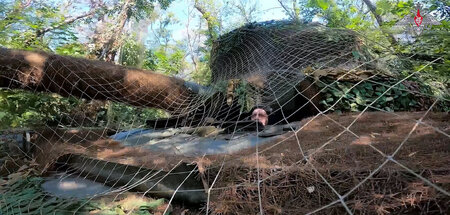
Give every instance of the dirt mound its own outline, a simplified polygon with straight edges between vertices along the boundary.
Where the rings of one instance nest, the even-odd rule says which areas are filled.
[[[255,149],[226,157],[232,161],[225,161],[223,166],[207,169],[209,183],[218,177],[211,193],[211,206],[218,214],[233,214],[237,212],[245,214],[256,214],[259,210],[259,196],[261,196],[262,206],[268,214],[303,214],[317,210],[321,214],[344,214],[346,209],[341,202],[338,195],[342,196],[342,200],[353,213],[366,213],[370,214],[381,213],[443,213],[448,210],[450,183],[448,162],[450,163],[449,143],[450,119],[448,114],[431,113],[413,130],[417,121],[423,116],[424,112],[412,113],[400,113],[395,117],[387,113],[371,112],[357,118],[357,114],[320,116],[308,123],[311,118],[304,120],[305,126],[297,134],[270,145],[260,147],[258,157]],[[432,183],[448,193],[443,193],[434,188]],[[258,171],[260,179],[260,195],[258,195]],[[357,121],[348,130],[344,129],[355,120]],[[391,160],[381,154],[394,155]],[[427,182],[416,176],[424,177]]]

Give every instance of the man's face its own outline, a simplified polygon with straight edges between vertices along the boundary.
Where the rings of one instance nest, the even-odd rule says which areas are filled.
[[[268,121],[268,116],[265,110],[260,108],[256,108],[252,113],[251,118],[251,120],[255,120],[260,122],[263,126],[267,125]]]

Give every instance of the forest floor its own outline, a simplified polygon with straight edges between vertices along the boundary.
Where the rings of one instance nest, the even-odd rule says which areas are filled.
[[[137,147],[124,147],[115,141],[104,138],[105,131],[97,130],[65,132],[57,135],[43,132],[35,154],[36,162],[44,172],[59,156],[69,153],[81,154],[100,159],[124,164],[169,170],[181,160],[186,163],[197,163],[206,189],[212,187],[211,192],[210,207],[217,213],[256,213],[259,208],[258,200],[262,199],[264,210],[276,214],[280,213],[299,214],[312,211],[326,205],[318,212],[323,213],[339,214],[347,208],[355,212],[381,213],[394,212],[409,213],[422,212],[439,213],[448,210],[450,183],[450,117],[449,113],[401,112],[392,113],[374,112],[366,112],[359,116],[359,113],[335,114],[323,115],[302,120],[300,129],[280,136],[270,143],[231,154],[196,157],[176,156],[153,152]],[[341,195],[346,206],[339,199],[337,193]],[[257,178],[261,179],[258,193]],[[443,193],[438,189],[445,190],[447,194]]]

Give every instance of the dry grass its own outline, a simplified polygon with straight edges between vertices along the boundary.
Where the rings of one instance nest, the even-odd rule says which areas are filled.
[[[201,172],[205,187],[213,186],[210,204],[213,214],[256,214],[259,210],[259,199],[257,182],[258,170],[262,181],[260,186],[263,209],[268,214],[304,214],[328,206],[317,212],[321,214],[343,214],[345,210],[336,193],[345,197],[343,201],[348,209],[358,214],[415,214],[420,213],[435,214],[446,213],[449,209],[450,197],[434,188],[416,176],[419,175],[431,183],[448,192],[450,188],[450,155],[449,150],[450,116],[445,113],[430,113],[422,121],[428,125],[419,124],[413,131],[417,120],[423,116],[425,112],[409,113],[398,113],[397,117],[389,113],[369,112],[357,118],[358,114],[330,115],[318,117],[309,122],[311,118],[301,121],[304,126],[296,135],[291,131],[272,143],[258,147],[258,158],[254,147],[231,155],[212,155],[199,158],[172,156],[151,152],[138,148],[128,148],[109,140],[86,141],[75,146],[73,143],[53,143],[51,148],[55,154],[78,153],[115,162],[148,167],[169,169],[180,161],[197,163]],[[393,159],[405,167],[402,167],[393,161],[388,161],[380,152],[390,156],[398,149]],[[48,157],[37,162],[44,166],[54,159]],[[348,131],[344,129],[356,119]],[[38,153],[37,157],[47,157]],[[216,184],[212,183],[217,176]],[[414,171],[415,175],[407,170]]]

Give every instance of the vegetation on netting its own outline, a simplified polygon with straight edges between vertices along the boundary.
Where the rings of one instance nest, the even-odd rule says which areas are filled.
[[[399,82],[399,79],[391,77],[389,78],[376,76],[370,79],[364,80],[360,83],[353,81],[338,81],[330,77],[325,76],[314,82],[321,90],[318,96],[322,98],[321,103],[325,109],[335,112],[341,113],[346,112],[356,112],[363,111],[368,105],[372,104],[369,109],[372,111],[379,111],[379,110],[391,112],[398,111],[416,111],[427,110],[433,102],[433,93],[431,87],[420,82],[416,81],[407,81]],[[251,83],[248,83],[244,80],[239,80],[238,84],[231,88],[227,84],[228,82],[221,81],[214,85],[217,91],[233,98],[237,98],[237,102],[241,108],[241,111],[249,111],[256,103],[255,98],[249,93],[255,90]],[[449,112],[448,102],[444,100],[438,102],[438,104],[434,109],[438,111]]]
[[[368,104],[374,103],[369,110],[373,111],[382,110],[391,112],[396,111],[415,111],[428,109],[435,99],[440,99],[434,109],[440,111],[448,111],[450,108],[449,104],[448,83],[449,78],[447,56],[447,52],[442,48],[445,44],[447,39],[444,39],[444,44],[427,44],[429,42],[436,43],[438,37],[429,38],[421,35],[418,40],[423,37],[428,38],[423,42],[432,47],[432,51],[417,50],[419,58],[408,58],[404,56],[407,50],[418,49],[422,43],[412,44],[402,44],[396,47],[404,53],[398,54],[394,53],[385,47],[377,47],[378,43],[369,36],[355,39],[355,35],[346,31],[335,31],[324,29],[320,26],[311,26],[285,21],[272,21],[260,23],[252,23],[235,30],[224,35],[217,40],[212,51],[213,60],[211,65],[218,70],[212,73],[216,81],[213,86],[224,94],[230,94],[230,87],[226,84],[232,82],[225,79],[235,76],[243,76],[252,71],[252,65],[247,64],[227,74],[221,68],[230,68],[234,65],[223,65],[223,59],[233,58],[229,54],[240,53],[245,56],[247,51],[241,51],[247,40],[266,40],[271,42],[282,51],[286,41],[280,41],[280,32],[294,31],[285,35],[299,35],[304,32],[314,31],[314,40],[322,42],[324,47],[329,47],[325,43],[330,42],[354,47],[351,54],[338,58],[345,63],[334,68],[335,63],[330,63],[330,59],[334,62],[334,55],[323,59],[302,70],[307,75],[322,78],[315,83],[321,90],[318,96],[322,99],[321,103],[327,109],[331,107],[331,111],[343,112],[350,111],[363,111]],[[254,99],[251,95],[255,88],[243,78],[231,89],[233,97],[237,97],[241,110],[247,110],[254,106]],[[336,81],[340,76],[346,73],[355,76],[353,79]],[[424,57],[429,60],[442,58],[429,66],[425,65]],[[443,36],[442,26],[432,29],[438,35]],[[348,69],[360,64],[364,65],[355,71]],[[307,41],[294,45],[298,47],[307,46]],[[413,52],[409,51],[409,55],[416,56]],[[401,79],[413,75],[402,82]],[[330,46],[328,50],[337,48]],[[358,70],[366,68],[362,73]],[[422,72],[411,75],[419,70]],[[349,68],[342,70],[341,66]],[[381,60],[373,61],[379,57]],[[376,76],[368,79],[371,75]],[[363,83],[358,83],[361,79]]]
[[[449,29],[448,5],[446,6],[445,2],[437,0],[412,2],[412,0],[400,1],[381,0],[374,3],[376,10],[371,12],[373,16],[378,16],[383,19],[376,21],[380,28],[372,28],[373,22],[367,20],[367,14],[362,14],[353,1],[323,1],[311,0],[308,6],[315,9],[328,20],[327,26],[332,27],[344,27],[349,29],[353,29],[361,33],[370,41],[371,48],[375,57],[390,55],[394,58],[389,64],[390,67],[402,73],[397,75],[405,77],[419,70],[423,70],[415,76],[418,83],[425,85],[425,88],[431,88],[433,96],[441,98],[442,102],[438,104],[442,110],[448,111],[450,80],[450,60],[449,62],[450,53],[448,48],[450,44],[448,35]],[[433,11],[438,12],[434,15],[442,24],[430,26],[431,28],[423,31],[420,35],[415,35],[414,41],[404,41],[400,38],[395,41],[391,40],[394,34],[402,34],[405,32],[397,32],[393,29],[401,19],[408,19],[413,20],[417,10],[415,3],[421,3],[423,9],[429,12]],[[429,64],[430,60],[434,63]]]
[[[363,111],[368,105],[372,104],[370,110],[382,110],[391,112],[396,111],[412,111],[427,110],[430,106],[432,102],[431,91],[428,86],[421,86],[416,82],[406,82],[411,85],[406,87],[406,83],[398,83],[398,80],[390,80],[374,78],[360,83],[358,84],[354,82],[335,82],[335,80],[329,79],[323,79],[322,82],[318,82],[319,87],[324,89],[323,91],[324,97],[321,103],[328,109],[329,107],[333,111],[341,112],[350,111],[354,112]],[[415,93],[410,93],[419,91],[424,94]],[[395,85],[395,87],[390,87]]]
[[[247,112],[251,110],[256,104],[255,97],[250,93],[256,89],[252,84],[247,82],[246,80],[236,79],[232,79],[227,81],[219,81],[213,84],[212,86],[216,93],[219,93],[227,97],[227,104],[230,105],[236,100],[237,103],[240,107],[240,112]]]

